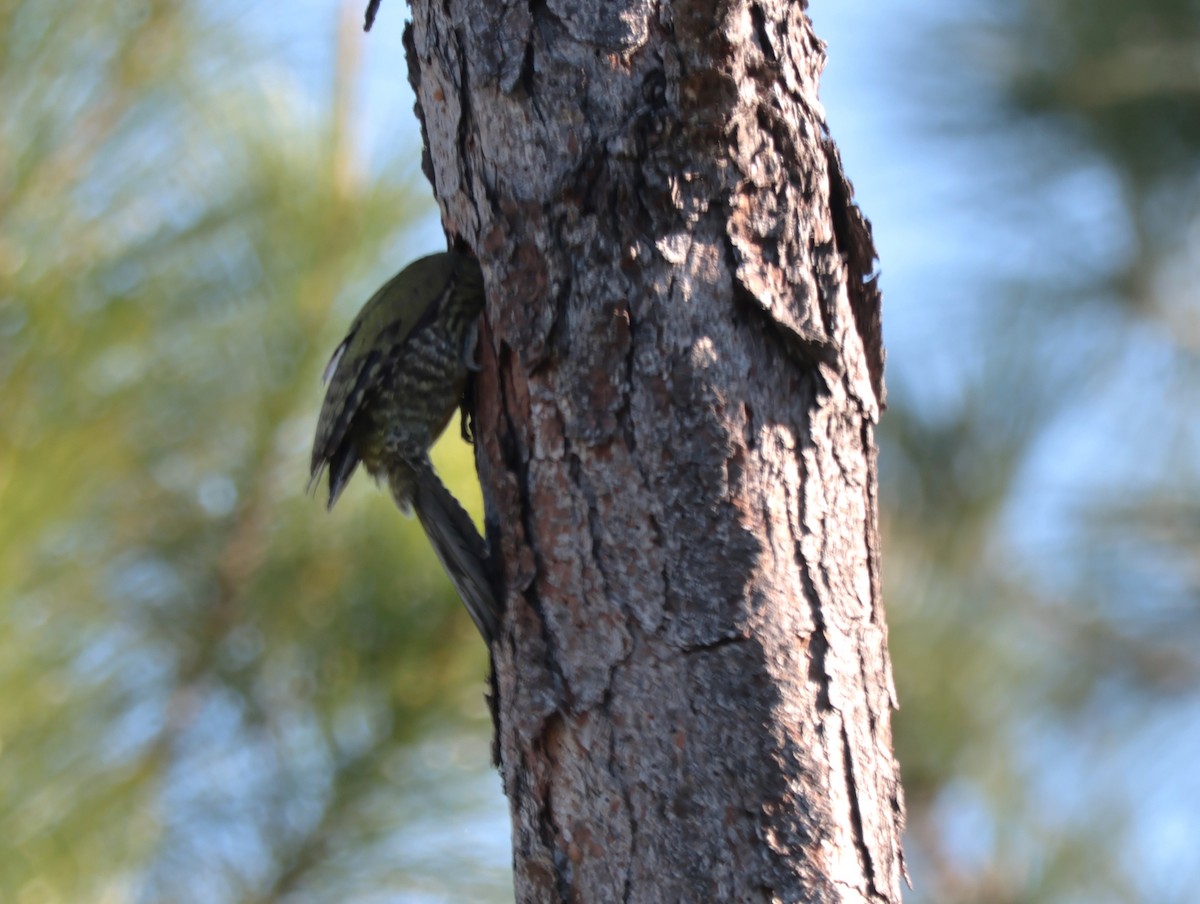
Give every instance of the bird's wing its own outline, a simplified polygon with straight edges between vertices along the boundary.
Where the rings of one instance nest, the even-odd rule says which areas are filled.
[[[396,284],[407,274],[411,275],[411,266],[395,276],[376,291],[356,317],[346,337],[334,352],[323,374],[328,387],[321,409],[311,458],[309,488],[314,487],[327,465],[330,469],[330,508],[356,467],[360,457],[349,440],[350,428],[369,392],[377,385],[381,373],[403,366],[405,346],[415,331],[436,318],[438,310],[453,285],[451,280],[422,311],[404,307],[403,286]]]

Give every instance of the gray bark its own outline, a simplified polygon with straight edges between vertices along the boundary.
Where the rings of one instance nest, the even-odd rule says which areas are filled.
[[[415,1],[406,45],[426,143],[426,165],[450,236],[479,254],[489,291],[477,410],[477,456],[507,610],[503,636],[494,649],[499,762],[513,813],[516,896],[519,901],[900,901],[903,806],[889,723],[894,700],[879,583],[875,427],[882,405],[883,353],[872,241],[827,133],[816,91],[824,51],[800,5],[780,0],[652,3],[635,0],[549,0],[531,4],[476,0]]]

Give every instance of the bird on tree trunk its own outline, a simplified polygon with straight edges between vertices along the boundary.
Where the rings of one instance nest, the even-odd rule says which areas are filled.
[[[461,407],[463,438],[470,439],[465,391],[474,363],[479,318],[485,298],[481,269],[475,259],[451,250],[412,262],[373,294],[359,313],[325,369],[326,395],[319,415],[311,462],[310,489],[328,468],[329,508],[333,507],[360,461],[376,480],[385,479],[400,510],[407,515],[415,513],[451,581],[486,642],[491,643],[499,630],[500,610],[485,568],[486,545],[466,512],[438,478],[428,453],[454,414]]]

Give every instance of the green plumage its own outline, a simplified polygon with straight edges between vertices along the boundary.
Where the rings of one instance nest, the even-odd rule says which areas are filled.
[[[360,311],[326,368],[327,392],[319,415],[312,456],[310,486],[316,483],[324,470],[329,469],[329,508],[334,505],[360,461],[375,479],[386,479],[398,507],[406,514],[415,511],[445,568],[486,639],[491,640],[498,625],[498,610],[483,567],[485,547],[469,518],[436,476],[428,452],[461,403],[474,354],[478,323],[485,299],[481,270],[474,259],[453,251],[416,260],[380,288]]]
[[[329,467],[329,507],[334,505],[360,460],[374,477],[388,479],[397,502],[406,513],[411,505],[410,470],[421,467],[431,447],[461,402],[473,352],[477,323],[484,301],[482,278],[477,262],[463,255],[448,251],[413,262],[379,289],[360,311],[326,368],[327,393],[319,416],[311,463],[313,482]]]

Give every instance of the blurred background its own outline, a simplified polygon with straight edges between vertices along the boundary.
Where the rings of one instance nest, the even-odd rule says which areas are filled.
[[[406,260],[444,245],[420,159],[401,42],[405,6],[386,1],[373,33],[361,35],[362,2],[260,3],[0,0],[0,840],[0,902],[438,902],[510,900],[508,810],[490,761],[483,649],[415,527],[361,477],[331,515],[303,491],[322,366],[362,300]],[[1200,296],[1200,3],[1195,0],[893,0],[815,0],[811,14],[830,54],[821,96],[880,249],[891,405],[882,428],[886,598],[901,707],[894,724],[908,799],[911,902],[1195,902],[1200,866],[1200,464],[1197,409]],[[453,436],[436,455],[460,496],[477,500],[468,450]]]

